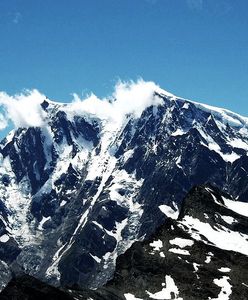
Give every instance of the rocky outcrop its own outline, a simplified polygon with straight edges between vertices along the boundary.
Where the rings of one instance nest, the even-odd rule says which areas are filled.
[[[211,186],[200,186],[192,189],[184,200],[179,219],[168,218],[164,224],[147,241],[134,243],[131,248],[118,258],[114,277],[105,287],[98,290],[83,294],[86,300],[88,294],[93,300],[108,299],[182,299],[186,300],[229,299],[235,300],[247,299],[248,285],[248,242],[247,238],[248,234],[248,204],[244,210],[245,216],[236,212],[238,211],[242,213],[242,203],[228,199],[229,197]],[[240,242],[234,243],[237,236]],[[230,208],[235,206],[235,211]],[[230,240],[226,240],[229,234]],[[214,232],[216,238],[212,237]],[[113,294],[110,298],[109,293]]]

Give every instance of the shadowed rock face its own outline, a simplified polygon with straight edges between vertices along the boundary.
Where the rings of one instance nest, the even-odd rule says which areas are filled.
[[[2,300],[45,300],[43,299],[52,300],[72,300],[73,298],[66,293],[44,283],[30,276],[26,275],[22,275],[22,276],[12,279],[1,293],[0,298]]]
[[[68,291],[73,299],[112,300],[141,299],[145,300],[152,299],[174,299],[195,300],[230,299],[234,300],[247,299],[248,257],[242,253],[242,245],[248,249],[248,217],[241,214],[240,207],[245,204],[233,200],[226,194],[221,192],[215,187],[209,185],[194,187],[187,195],[183,202],[181,211],[177,219],[168,216],[172,216],[170,209],[165,223],[144,242],[136,242],[123,254],[118,257],[115,272],[113,278],[101,288],[94,290],[83,290],[79,288]],[[1,298],[5,295],[13,295],[17,292],[28,297],[35,295],[30,283],[25,277],[16,279],[9,284],[0,297],[0,299],[13,299],[11,298]],[[44,292],[45,297],[50,296],[52,291],[36,280],[32,279],[34,283],[35,291]],[[238,237],[240,243],[231,243]],[[40,299],[38,298],[13,298],[14,299]],[[247,209],[244,213],[248,215]],[[230,239],[226,240],[229,234]],[[217,239],[212,238],[216,235]]]
[[[40,128],[20,128],[1,143],[0,148],[0,260],[5,269],[15,263],[28,274],[54,285],[89,287],[97,288],[110,279],[114,271],[116,258],[123,253],[135,242],[149,236],[165,221],[166,217],[159,208],[162,204],[180,208],[182,200],[192,186],[211,182],[236,199],[245,202],[248,198],[247,174],[248,170],[248,126],[245,118],[223,110],[210,110],[204,106],[161,93],[154,93],[153,97],[159,97],[161,104],[145,108],[140,118],[130,113],[119,124],[85,113],[71,112],[66,105],[61,105],[48,101],[42,103],[47,125]],[[1,284],[5,285],[9,270],[4,270],[7,272]]]

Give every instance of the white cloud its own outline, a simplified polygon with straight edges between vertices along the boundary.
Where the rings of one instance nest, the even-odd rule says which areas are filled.
[[[203,0],[187,0],[187,4],[188,6],[191,10],[195,10],[199,11],[203,9]]]
[[[0,130],[1,130],[5,129],[8,125],[8,121],[6,117],[2,114],[0,112]]]
[[[5,125],[4,129],[7,125],[7,119],[12,121],[16,128],[21,127],[40,126],[44,125],[44,119],[45,115],[40,105],[46,97],[36,90],[28,91],[24,93],[13,96],[9,96],[6,92],[0,92],[0,105],[4,110],[7,117],[2,117],[2,123],[0,118],[0,122]]]
[[[85,113],[90,113],[88,114],[94,115],[102,119],[106,119],[107,118],[111,115],[112,111],[112,106],[106,98],[102,100],[92,93],[87,97],[84,99],[80,99],[80,98],[77,94],[73,94],[74,98],[73,102],[66,107],[65,109],[66,113],[72,116],[77,115],[85,115]]]
[[[99,99],[96,95],[92,94],[85,99],[81,99],[77,94],[74,94],[74,101],[66,109],[68,113],[72,115],[89,113],[94,115],[102,119],[110,119],[120,123],[127,114],[134,114],[136,118],[140,116],[145,108],[153,104],[156,105],[161,104],[161,98],[154,96],[154,91],[160,91],[161,89],[155,83],[151,82],[146,82],[141,79],[136,82],[131,81],[127,82],[118,82],[115,87],[113,94],[108,98]]]
[[[73,94],[73,101],[66,105],[61,106],[61,110],[65,111],[71,120],[75,115],[85,115],[89,114],[104,120],[118,123],[122,122],[126,115],[133,114],[136,118],[140,117],[145,108],[154,105],[162,104],[162,99],[159,97],[154,95],[154,91],[165,93],[167,93],[161,89],[154,82],[146,82],[141,79],[136,82],[131,81],[127,82],[123,82],[119,81],[116,85],[113,93],[110,97],[101,99],[92,93],[82,100],[77,94]],[[0,106],[4,111],[4,115],[0,113],[0,129],[4,128],[8,125],[8,121],[12,121],[16,128],[23,127],[39,127],[46,126],[46,113],[40,105],[46,97],[37,90],[33,90],[17,95],[11,96],[4,92],[0,92]]]
[[[117,99],[113,103],[114,110],[121,113],[123,115],[130,114],[128,113],[133,113],[136,117],[140,117],[141,114],[145,108],[154,104],[161,104],[161,98],[155,97],[153,92],[160,89],[155,83],[151,82],[146,82],[140,79],[137,83],[131,82],[120,82],[116,85],[114,94],[113,95],[114,99]]]

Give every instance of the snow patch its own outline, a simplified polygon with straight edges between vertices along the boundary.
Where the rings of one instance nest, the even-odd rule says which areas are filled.
[[[0,238],[0,242],[2,243],[4,243],[8,242],[9,238],[10,237],[6,234],[2,235]]]
[[[134,149],[131,149],[127,151],[123,154],[124,162],[124,163],[133,156],[134,152]]]
[[[174,280],[170,275],[166,275],[165,278],[165,284],[162,284],[162,286],[167,286],[164,288],[162,288],[162,290],[153,294],[148,291],[146,291],[150,298],[155,299],[168,300],[172,299],[179,300],[183,300],[183,298],[179,297],[179,291],[176,285]]]
[[[231,200],[224,197],[222,197],[223,200],[226,206],[231,210],[241,215],[248,217],[248,204],[247,202],[243,202]]]
[[[102,262],[101,261],[101,258],[97,257],[99,256],[94,256],[94,255],[90,253],[90,256],[98,263]]]
[[[233,163],[236,160],[240,158],[240,157],[241,156],[236,153],[232,151],[231,153],[223,153],[220,148],[218,144],[216,143],[209,143],[208,146],[209,149],[216,152],[217,153],[222,157],[224,161]]]
[[[185,134],[188,132],[183,131],[183,130],[178,128],[176,131],[171,134],[171,136],[180,136]]]
[[[43,230],[43,227],[44,223],[50,219],[50,215],[49,217],[44,217],[44,215],[40,223],[39,224],[38,228],[39,230]]]
[[[182,107],[182,109],[188,109],[189,107],[189,103],[185,102]]]
[[[153,247],[153,251],[160,251],[160,248],[164,247],[163,246],[163,244],[161,240],[160,239],[156,241],[154,241],[148,245],[152,246],[150,247]]]
[[[200,264],[194,263],[193,262],[194,273],[196,273],[198,272]],[[197,278],[198,279],[199,279],[199,275],[197,274],[196,274]]]
[[[189,239],[177,238],[174,239],[169,241],[171,243],[169,244],[180,246],[178,247],[183,248],[189,246],[191,247],[194,243],[194,241]]]
[[[210,251],[206,257],[205,262],[206,263],[208,263],[206,264],[210,263],[213,255],[212,251],[211,253]]]
[[[190,255],[189,251],[188,250],[184,250],[176,248],[173,248],[169,249],[169,251],[170,252],[181,255]]]
[[[237,222],[237,220],[230,216],[221,216],[222,219],[227,223],[231,225],[232,224],[236,222]]]
[[[170,206],[166,205],[160,205],[159,208],[166,216],[172,219],[177,219],[179,214],[179,211],[176,210],[176,211],[171,208]]]
[[[231,270],[231,269],[227,267],[220,267],[222,268],[218,269],[220,272],[224,272],[224,273],[232,271]]]
[[[231,140],[229,143],[232,147],[237,148],[243,149],[247,151],[248,151],[248,144],[245,142],[239,139],[233,139],[235,140]]]
[[[134,295],[130,293],[125,293],[127,294],[124,294],[125,299],[128,300],[143,300],[143,299],[135,297]]]
[[[180,223],[188,228],[188,232],[191,234],[192,238],[197,240],[201,240],[206,243],[206,241],[201,239],[203,235],[209,242],[214,244],[217,247],[225,250],[238,252],[247,255],[248,251],[248,235],[242,234],[242,235],[238,232],[232,231],[222,226],[215,229],[208,224],[209,223],[204,223],[190,216],[185,216],[183,220]],[[222,242],[225,241],[225,243]]]
[[[218,298],[211,299],[213,300],[229,300],[229,297],[232,293],[232,287],[228,280],[230,280],[231,279],[227,276],[224,276],[220,279],[214,279],[214,284],[215,284],[221,288],[221,290],[218,296]]]
[[[62,206],[66,205],[67,201],[63,200],[62,201],[60,204],[60,207],[64,207]]]

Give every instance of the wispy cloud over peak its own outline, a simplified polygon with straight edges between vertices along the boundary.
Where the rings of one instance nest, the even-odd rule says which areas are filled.
[[[86,98],[82,99],[76,94],[74,94],[74,101],[69,105],[67,109],[69,114],[82,114],[89,113],[98,117],[104,119],[112,120],[116,122],[120,122],[124,119],[127,114],[132,114],[136,117],[140,116],[145,108],[151,105],[156,105],[161,104],[161,99],[154,96],[154,91],[162,91],[154,82],[147,82],[140,79],[136,82],[130,81],[126,82],[120,81],[115,85],[115,88],[113,93],[110,97],[101,99],[96,96],[97,95],[92,94]]]
[[[11,120],[14,124],[16,128],[20,127],[39,126],[44,125],[44,112],[41,108],[40,104],[45,100],[45,96],[40,93],[36,90],[28,91],[24,93],[13,96],[11,96],[4,92],[0,92],[0,107],[2,107],[4,111],[5,115],[0,114],[0,129],[3,129],[7,127],[9,121]]]
[[[74,100],[66,106],[63,106],[63,109],[71,119],[76,115],[82,115],[89,114],[106,121],[121,122],[125,119],[127,115],[132,114],[136,117],[140,117],[144,109],[149,106],[162,104],[161,98],[155,96],[154,92],[166,92],[153,82],[147,82],[140,79],[137,82],[131,81],[126,82],[120,81],[116,84],[112,95],[106,98],[99,98],[92,93],[85,98],[81,99],[77,94],[73,94]],[[0,130],[6,128],[9,124],[10,120],[14,124],[15,128],[24,127],[42,127],[47,125],[46,112],[42,109],[41,104],[46,97],[37,90],[30,90],[17,95],[11,96],[4,92],[0,92],[0,108],[3,110],[0,113]]]
[[[4,116],[1,112],[0,115],[0,130],[1,130],[5,129],[8,125],[8,121],[6,116]]]

